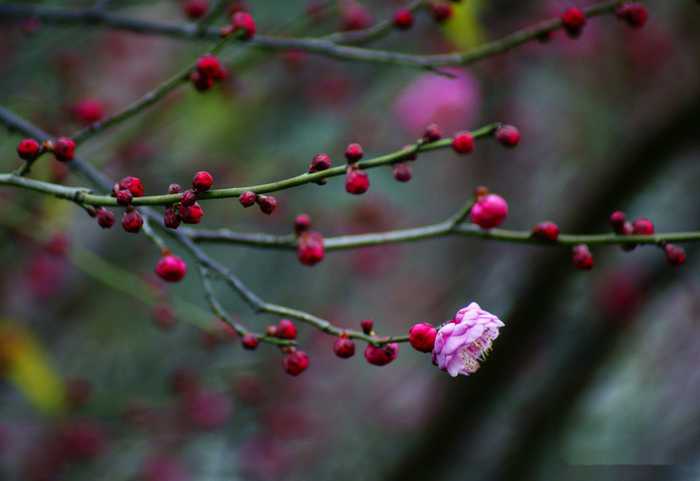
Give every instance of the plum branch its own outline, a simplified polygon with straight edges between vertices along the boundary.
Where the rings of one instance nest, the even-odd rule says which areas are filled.
[[[517,31],[497,40],[486,43],[471,50],[457,53],[420,55],[365,48],[338,44],[334,39],[342,42],[353,37],[345,34],[335,34],[325,38],[291,38],[263,35],[256,35],[249,43],[251,47],[274,51],[299,50],[317,54],[340,60],[346,60],[421,68],[432,68],[452,66],[467,65],[511,50],[562,28],[562,21],[558,18],[539,22],[532,26]],[[0,6],[0,18],[36,18],[47,23],[53,23],[61,25],[76,25],[96,27],[105,27],[142,34],[157,35],[189,39],[206,39],[217,38],[221,31],[213,26],[202,31],[197,25],[180,23],[136,19],[92,8],[70,9],[39,5],[5,4]],[[582,10],[588,18],[614,13],[623,0],[608,0],[588,7]],[[368,37],[373,37],[366,32],[355,34],[364,41]],[[383,33],[385,27],[380,29]]]
[[[408,342],[408,336],[387,336],[369,335],[359,331],[344,329],[336,326],[324,319],[302,310],[267,302],[262,299],[253,291],[230,269],[211,257],[184,234],[175,230],[166,229],[161,223],[160,215],[148,207],[141,207],[140,211],[147,221],[153,221],[173,238],[194,257],[198,265],[215,273],[223,279],[225,283],[229,285],[254,312],[280,315],[292,318],[316,328],[328,334],[356,339],[378,346],[395,342]],[[47,138],[48,134],[5,108],[0,107],[0,122],[10,130],[40,138]],[[98,188],[104,191],[109,191],[113,183],[88,163],[76,156],[67,166],[85,177]],[[5,179],[12,178],[12,183],[7,185],[16,185],[16,181],[30,182],[34,185],[33,191],[42,192],[42,188],[37,185],[39,181],[23,178],[13,174],[3,174]],[[56,192],[45,192],[54,196]],[[80,194],[83,190],[76,189]]]
[[[248,186],[214,189],[198,194],[198,200],[207,200],[239,197],[242,193],[250,191],[259,194],[272,193],[342,175],[346,173],[347,166],[344,164],[314,173],[305,173],[277,181]],[[23,178],[17,175],[3,173],[0,177],[0,184],[30,189],[51,194],[57,197],[71,200],[93,206],[118,206],[116,198],[108,195],[97,195],[82,187],[71,188]],[[368,169],[389,165],[415,154],[437,150],[450,148],[453,138],[446,138],[433,142],[427,143],[420,141],[390,153],[357,162],[357,168]],[[180,193],[138,197],[133,199],[132,205],[139,206],[171,205],[180,201],[184,194]],[[494,123],[470,132],[475,139],[485,138],[493,134],[500,124]],[[0,106],[0,121],[6,118],[4,111]]]
[[[619,235],[614,233],[604,234],[560,234],[555,241],[544,240],[534,236],[531,230],[484,229],[468,224],[453,225],[450,220],[418,227],[363,234],[328,237],[324,237],[324,247],[326,252],[338,251],[420,241],[450,236],[471,237],[502,242],[548,246],[572,246],[580,244],[597,245],[634,245],[638,244],[659,245],[670,242],[700,242],[700,231],[660,233],[651,235]],[[258,248],[288,250],[296,250],[298,240],[292,235],[277,236],[263,233],[242,233],[227,229],[204,229],[182,228],[183,232],[198,243],[232,244]]]

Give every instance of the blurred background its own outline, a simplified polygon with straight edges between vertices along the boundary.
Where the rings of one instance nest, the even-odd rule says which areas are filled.
[[[310,368],[297,379],[283,373],[279,350],[265,344],[253,353],[219,334],[217,320],[208,310],[193,262],[184,283],[165,286],[151,273],[160,253],[145,236],[98,228],[83,211],[66,202],[10,188],[0,190],[0,478],[28,480],[334,480],[700,479],[700,285],[697,250],[688,244],[688,263],[678,270],[667,265],[660,249],[646,246],[627,253],[614,245],[593,249],[597,264],[591,273],[574,270],[568,250],[454,238],[330,253],[313,269],[300,265],[293,251],[258,250],[239,246],[206,246],[211,255],[230,266],[264,299],[317,313],[342,326],[357,329],[361,319],[371,318],[380,333],[403,334],[414,322],[440,323],[473,300],[507,323],[489,359],[475,376],[453,379],[433,366],[429,357],[402,344],[398,360],[383,368],[368,365],[360,354],[346,361],[332,355],[332,338],[300,325],[300,346],[310,354]],[[413,166],[413,179],[405,185],[394,180],[389,167],[370,171],[371,191],[360,197],[345,194],[342,177],[278,193],[279,209],[269,217],[232,199],[207,203],[202,227],[288,235],[296,214],[308,213],[325,237],[411,227],[446,219],[482,184],[508,199],[511,210],[505,228],[528,229],[541,220],[555,220],[566,233],[606,232],[608,214],[617,209],[652,219],[658,232],[700,230],[700,150],[700,5],[688,1],[650,2],[647,27],[635,31],[611,16],[592,18],[578,41],[557,32],[548,43],[536,43],[453,72],[453,78],[409,68],[345,62],[297,52],[271,53],[234,45],[222,52],[231,75],[205,95],[185,85],[142,115],[79,146],[79,154],[115,179],[134,174],[144,180],[147,194],[164,193],[171,182],[188,184],[194,170],[210,170],[219,186],[245,185],[284,178],[304,171],[315,152],[328,152],[337,165],[348,142],[360,142],[371,157],[415,141],[427,123],[438,122],[446,134],[500,120],[518,126],[524,138],[516,150],[507,150],[491,140],[479,141],[473,155],[459,157],[447,149],[424,155]],[[0,18],[0,102],[54,135],[68,135],[96,115],[115,113],[205,52],[211,44],[93,28]],[[371,46],[420,54],[464,50],[585,2],[462,0],[450,21],[441,26],[421,11],[412,30],[392,33]],[[315,36],[390,17],[402,1],[330,2],[299,2],[248,0],[260,33]],[[182,1],[110,1],[106,9],[138,18],[187,22]],[[231,315],[258,332],[279,319],[255,314],[222,285],[219,295]],[[47,156],[35,165],[33,177],[73,185],[86,185]],[[19,166],[15,151],[18,135],[0,132],[1,172]],[[88,1],[35,2],[67,8],[93,6]]]

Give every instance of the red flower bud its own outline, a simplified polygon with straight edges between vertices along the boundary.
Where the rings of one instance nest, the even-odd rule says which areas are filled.
[[[609,221],[614,231],[618,234],[624,234],[624,226],[626,221],[626,217],[624,212],[618,210],[613,212],[610,216]]]
[[[232,15],[232,24],[235,34],[238,35],[241,40],[249,40],[256,34],[256,25],[252,15],[246,12],[240,11]]]
[[[508,204],[503,198],[495,194],[490,194],[479,197],[472,207],[470,213],[470,219],[472,223],[476,224],[485,229],[488,229],[496,227],[503,223],[508,213]]]
[[[165,226],[172,229],[176,229],[180,226],[181,220],[178,211],[175,207],[170,206],[165,208],[164,215],[164,219],[163,221]]]
[[[467,154],[471,153],[474,149],[474,140],[473,135],[469,132],[461,132],[454,135],[452,143],[452,147],[454,151],[460,154]]]
[[[178,282],[185,277],[187,270],[187,266],[184,260],[177,256],[171,254],[162,256],[156,265],[155,272],[160,278],[168,282]]]
[[[583,244],[579,244],[572,248],[572,260],[574,265],[577,269],[584,270],[591,270],[594,264],[593,257],[587,245]]]
[[[392,165],[394,179],[400,182],[407,182],[411,180],[412,176],[412,171],[411,167],[408,163],[404,162],[400,162]]]
[[[209,190],[212,186],[214,181],[213,176],[208,172],[204,171],[200,171],[195,174],[192,184],[194,190],[198,192],[204,192]]]
[[[555,223],[546,221],[538,224],[532,229],[532,236],[537,239],[549,241],[553,242],[557,240],[560,232],[559,227]]]
[[[32,161],[36,159],[40,154],[42,150],[40,143],[34,139],[28,138],[20,141],[17,147],[17,152],[20,158],[27,161]]]
[[[572,38],[580,36],[586,23],[585,13],[577,7],[570,7],[561,16],[562,24],[567,34]]]
[[[179,209],[179,215],[182,221],[183,222],[189,224],[196,224],[200,223],[202,218],[204,215],[204,210],[196,201],[193,205],[189,206],[181,205]]]
[[[431,6],[431,13],[435,21],[439,23],[443,23],[453,16],[453,9],[450,4],[440,3],[432,3]]]
[[[123,189],[125,190],[120,190],[116,192],[116,199],[118,204],[120,205],[127,206],[131,204],[133,197],[132,192],[127,189]]]
[[[340,358],[345,359],[352,357],[355,353],[355,343],[350,339],[346,337],[341,336],[334,342],[333,349],[334,353]]]
[[[297,329],[295,324],[291,320],[283,319],[279,321],[275,334],[279,338],[292,340],[297,338]]]
[[[437,124],[433,123],[426,127],[422,138],[423,138],[424,142],[434,142],[441,139],[443,135],[440,128]]]
[[[345,156],[348,162],[353,163],[358,161],[362,158],[364,154],[362,146],[358,143],[350,143],[346,148],[345,152]]]
[[[104,106],[100,101],[93,99],[84,99],[73,106],[71,110],[74,117],[78,122],[88,125],[100,121],[104,116]]]
[[[684,249],[680,246],[672,244],[665,244],[663,248],[666,255],[667,262],[671,265],[675,266],[679,266],[685,263],[686,259],[686,254]]]
[[[124,190],[125,189],[129,190],[134,197],[140,197],[145,194],[145,190],[142,182],[139,178],[131,176],[127,176],[120,180],[118,185],[120,189]]]
[[[297,235],[299,235],[304,232],[309,230],[312,224],[311,217],[307,214],[300,214],[295,218],[294,225],[294,230]]]
[[[652,222],[648,219],[644,218],[638,218],[632,223],[633,229],[633,233],[636,235],[654,235],[654,226]]]
[[[365,359],[371,364],[379,366],[387,365],[397,358],[399,349],[398,343],[391,343],[379,347],[369,344],[367,346],[364,352]]]
[[[76,146],[75,141],[69,138],[64,137],[60,137],[53,142],[53,152],[55,157],[58,161],[65,162],[71,161],[74,157],[74,153]]]
[[[521,136],[519,130],[515,126],[509,125],[501,125],[496,132],[496,139],[503,145],[507,147],[512,148],[518,145],[520,141]]]
[[[312,266],[323,260],[325,254],[323,237],[320,233],[312,231],[308,231],[301,234],[298,239],[297,255],[300,262],[305,265]]]
[[[128,210],[123,214],[122,221],[122,226],[125,231],[131,233],[138,233],[143,225],[143,219],[140,214],[137,210]]]
[[[308,355],[304,352],[299,350],[295,350],[283,356],[283,367],[285,371],[289,374],[293,376],[297,376],[308,368],[309,360]]]
[[[370,183],[369,178],[366,172],[362,170],[353,167],[349,167],[346,174],[345,185],[346,192],[355,195],[360,195],[366,192],[369,188]]]
[[[183,6],[183,10],[185,14],[188,18],[192,20],[196,20],[203,17],[207,12],[209,8],[208,1],[206,0],[187,0]]]
[[[393,23],[395,27],[401,30],[406,30],[411,28],[414,22],[413,15],[411,10],[405,8],[401,8],[394,13],[393,19]]]
[[[191,190],[186,190],[182,195],[180,201],[183,206],[189,206],[194,205],[197,199],[197,196],[195,192]]]
[[[277,200],[274,196],[258,195],[256,201],[259,207],[262,212],[270,216],[277,207]]]
[[[257,199],[257,195],[254,192],[250,191],[244,191],[239,197],[239,201],[244,208],[250,207],[251,206],[255,204]]]
[[[112,227],[115,221],[115,217],[113,213],[109,210],[104,208],[99,208],[96,212],[96,217],[98,225],[104,229],[108,229]]]
[[[312,173],[321,171],[326,170],[331,167],[332,161],[329,155],[324,153],[317,153],[313,158],[309,166],[308,172]]]
[[[437,330],[431,324],[425,323],[419,323],[412,326],[409,331],[409,342],[414,349],[421,352],[432,352],[437,334]]]
[[[259,344],[259,340],[258,339],[255,335],[248,333],[244,334],[241,340],[242,344],[243,347],[248,350],[252,350],[256,349]]]
[[[619,19],[625,21],[631,28],[642,28],[646,23],[648,19],[648,12],[645,6],[639,3],[633,2],[635,3],[626,3],[618,7],[616,14]]]

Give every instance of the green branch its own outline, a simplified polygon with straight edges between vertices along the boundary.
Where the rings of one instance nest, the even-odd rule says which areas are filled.
[[[198,200],[205,200],[229,198],[234,198],[247,191],[251,191],[260,194],[275,192],[345,174],[347,165],[344,163],[326,170],[314,173],[306,173],[278,181],[255,185],[211,190],[198,195]],[[108,195],[95,195],[85,188],[72,188],[24,178],[13,174],[0,174],[0,185],[14,186],[51,194],[57,197],[76,201],[84,204],[96,206],[118,206],[116,198]],[[363,169],[369,169],[391,164],[405,158],[409,154],[415,152],[419,153],[449,148],[453,139],[447,138],[431,143],[418,143],[384,155],[358,162],[358,166]],[[134,198],[132,202],[134,206],[171,205],[180,201],[182,194],[167,194],[163,195],[146,196]],[[490,124],[472,132],[474,138],[481,138],[489,136],[496,130],[499,124]]]

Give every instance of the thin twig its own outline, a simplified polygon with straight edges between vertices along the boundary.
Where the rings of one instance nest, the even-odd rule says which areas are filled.
[[[233,320],[226,312],[216,297],[214,291],[211,280],[211,274],[206,267],[200,265],[199,268],[202,284],[204,288],[205,297],[212,311],[215,315],[234,329],[239,336],[252,335],[256,337],[258,341],[275,345],[282,347],[295,345],[294,341],[287,340],[256,333],[249,330],[239,323]]]
[[[148,92],[125,108],[119,112],[102,120],[93,123],[85,127],[71,136],[72,139],[78,143],[83,142],[92,136],[98,133],[123,122],[138,114],[156,103],[179,86],[189,80],[189,76],[196,65],[196,61],[191,63],[182,69],[152,90]],[[221,51],[224,47],[229,39],[228,37],[219,41],[210,49],[206,53],[213,55]]]
[[[339,32],[333,33],[320,38],[339,44],[358,45],[367,43],[378,39],[394,30],[393,18],[388,18],[368,28],[359,30]],[[412,13],[416,11],[422,6],[426,4],[425,0],[414,0],[404,7]]]
[[[144,233],[159,249],[161,253],[165,253],[170,251],[165,242],[153,229],[150,223],[152,219],[146,217],[143,222],[142,228]]]

